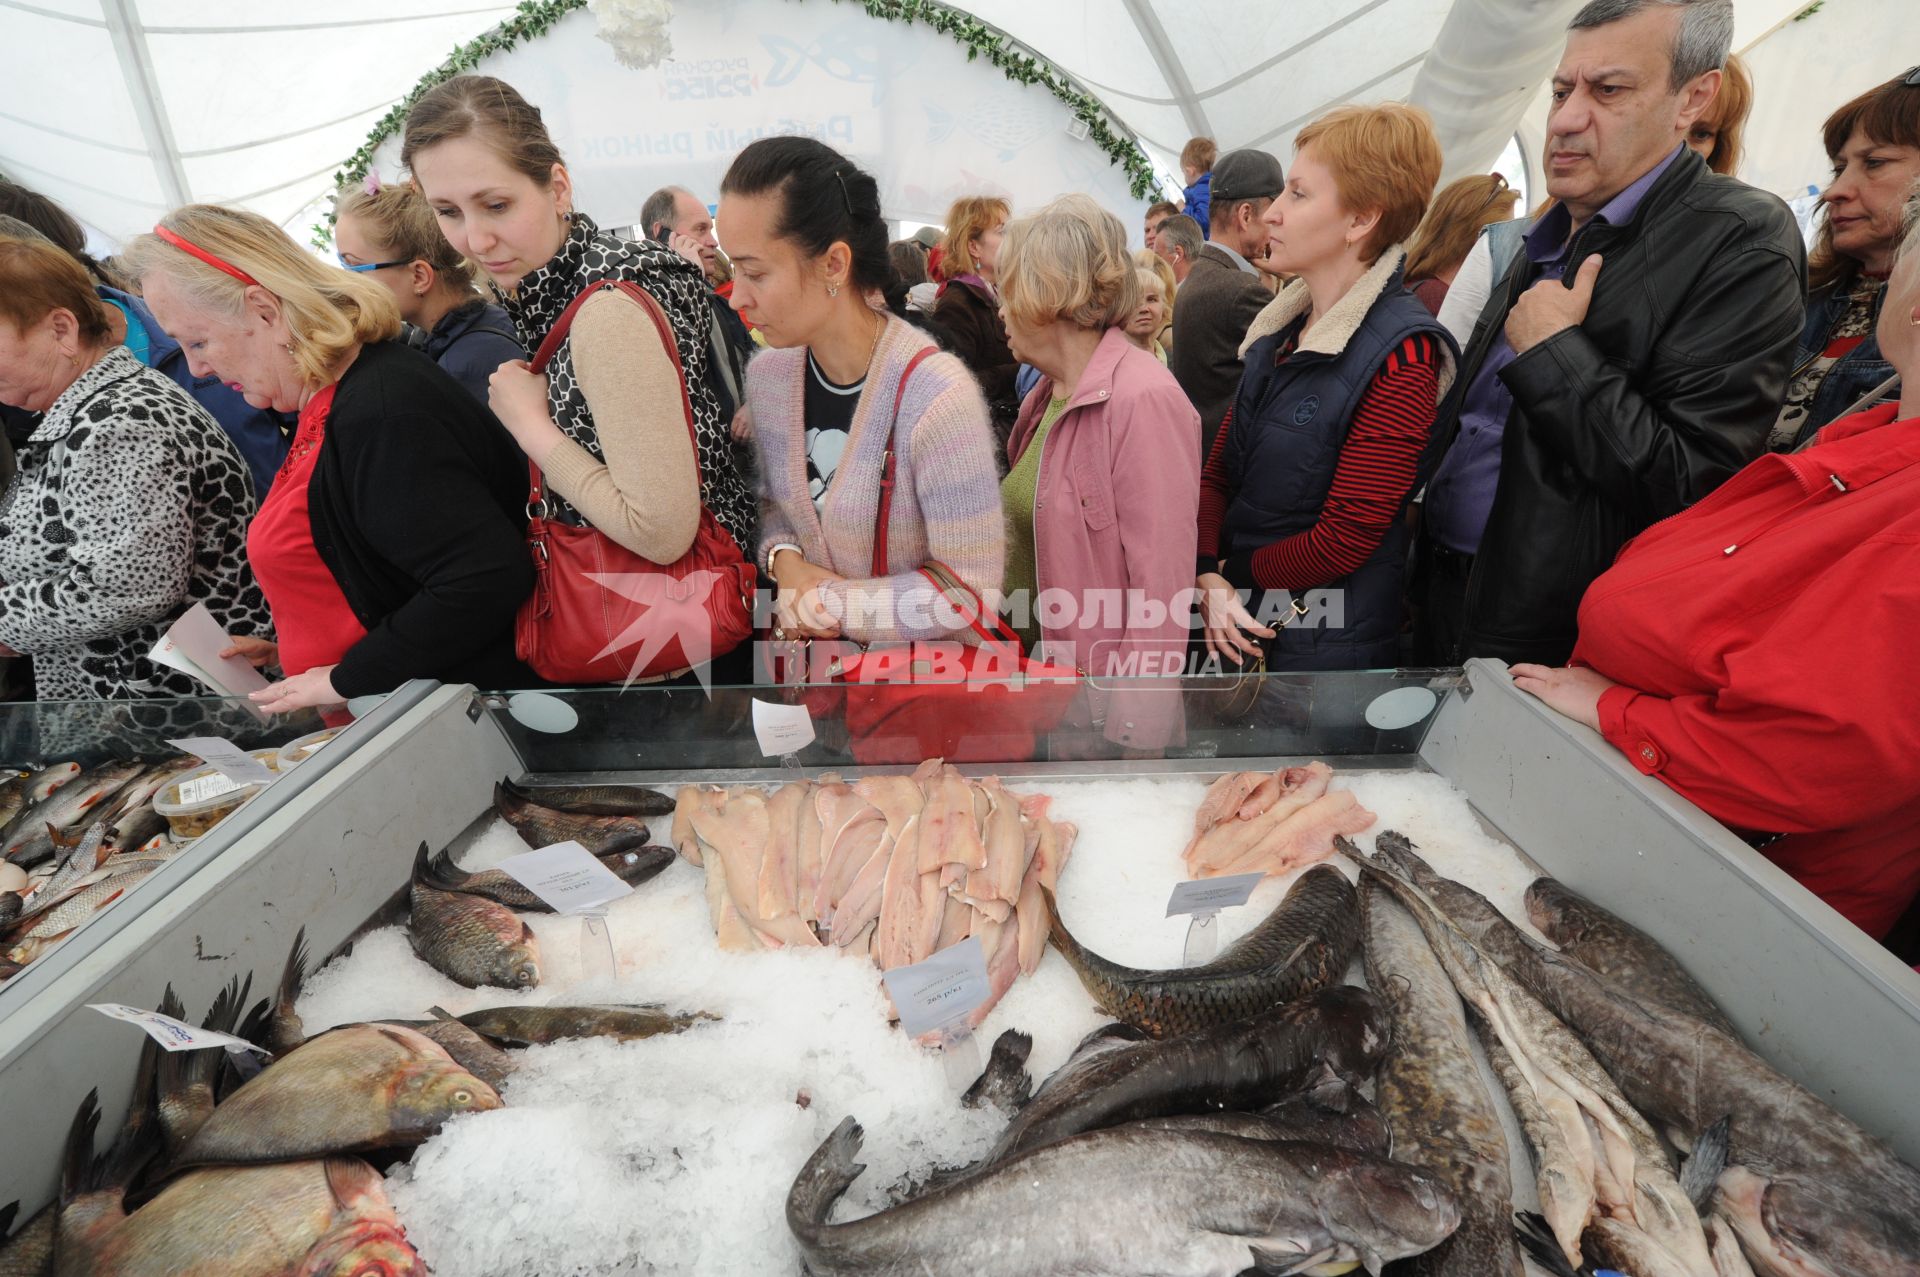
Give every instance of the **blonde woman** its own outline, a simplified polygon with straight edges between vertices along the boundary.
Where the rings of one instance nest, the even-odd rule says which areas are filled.
[[[448,243],[425,199],[408,184],[380,185],[375,181],[364,188],[341,192],[336,201],[335,246],[342,266],[383,286],[394,298],[401,319],[410,326],[409,343],[428,355],[483,404],[487,403],[489,378],[503,364],[527,357],[510,316],[478,294],[473,267]]]
[[[948,277],[935,305],[932,317],[949,338],[950,348],[977,378],[987,401],[996,437],[1002,448],[1020,404],[1014,385],[1019,363],[1010,351],[1006,330],[1000,316],[996,282],[998,251],[1011,210],[1004,199],[974,196],[955,201],[948,214],[941,267]]]
[[[256,406],[300,414],[288,459],[247,535],[247,557],[272,609],[279,644],[243,640],[237,650],[257,664],[279,663],[286,677],[253,697],[269,712],[335,704],[419,677],[498,688],[525,686],[531,677],[513,656],[514,615],[533,584],[524,538],[525,464],[497,420],[430,360],[399,342],[400,320],[390,293],[362,277],[322,264],[259,214],[195,204],[166,215],[153,232],[133,240],[124,258],[157,318],[184,346],[195,375],[216,375]]]
[[[1136,266],[1135,271],[1139,289],[1137,306],[1121,323],[1127,339],[1142,350],[1155,356],[1164,367],[1168,356],[1159,342],[1169,323],[1165,286],[1158,272]]]
[[[1162,311],[1162,321],[1159,328],[1153,335],[1154,344],[1164,363],[1171,348],[1173,318],[1178,286],[1174,268],[1168,259],[1151,249],[1133,251],[1132,258],[1136,266],[1153,273],[1158,280]]]

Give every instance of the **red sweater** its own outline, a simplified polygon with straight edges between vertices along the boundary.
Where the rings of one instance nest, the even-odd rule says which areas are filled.
[[[1437,342],[1429,336],[1416,334],[1391,353],[1358,403],[1322,509],[1313,528],[1257,549],[1246,562],[1227,563],[1222,571],[1236,587],[1297,591],[1327,585],[1364,564],[1404,507],[1435,417],[1439,367]],[[1238,476],[1230,474],[1224,458],[1232,413],[1217,433],[1204,469],[1199,514],[1199,569],[1208,572],[1219,557],[1219,533],[1227,510],[1239,488]]]
[[[1920,622],[1920,417],[1894,423],[1895,404],[1833,422],[1803,454],[1762,456],[1688,511],[1643,532],[1587,591],[1579,612],[1579,639],[1573,659],[1618,682],[1598,703],[1602,732],[1633,763],[1735,830],[1786,835],[1763,853],[1872,936],[1883,937],[1920,889],[1920,682],[1912,668]]]

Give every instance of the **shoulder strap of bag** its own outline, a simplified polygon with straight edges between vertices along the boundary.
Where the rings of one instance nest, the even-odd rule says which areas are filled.
[[[988,612],[978,594],[947,565],[934,559],[919,569],[920,574],[935,585],[954,606],[984,644],[1008,646],[1017,654],[1024,655],[1024,647],[1018,635],[1000,614]]]
[[[873,540],[872,576],[880,577],[888,576],[888,533],[895,480],[897,435],[900,413],[908,380],[915,368],[926,358],[937,352],[937,346],[927,346],[912,357],[901,375],[897,388],[884,459],[877,518]]]
[[[588,299],[603,288],[610,287],[621,291],[650,317],[672,364],[681,392],[683,416],[692,446],[697,486],[703,482],[695,421],[683,365],[669,320],[657,300],[638,284],[628,280],[603,280],[589,285],[569,303],[546,334],[529,366],[535,374],[545,372],[566,337],[579,310]],[[529,512],[544,509],[543,481],[538,467],[529,459],[530,482]]]

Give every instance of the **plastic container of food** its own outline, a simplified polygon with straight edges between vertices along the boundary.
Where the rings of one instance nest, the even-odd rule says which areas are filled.
[[[175,840],[190,840],[204,835],[263,787],[264,783],[249,784],[233,781],[210,765],[183,772],[167,782],[155,796],[153,803],[155,812],[167,820]],[[250,756],[261,762],[271,771],[281,771],[277,749],[250,750]]]
[[[277,753],[278,769],[283,770],[302,762],[337,736],[341,728],[330,728],[298,738],[280,747]]]

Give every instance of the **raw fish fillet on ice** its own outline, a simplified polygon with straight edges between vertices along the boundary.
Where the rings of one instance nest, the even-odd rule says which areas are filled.
[[[756,917],[770,919],[798,912],[799,857],[798,838],[800,816],[809,796],[807,786],[795,783],[781,786],[767,802],[769,833],[760,868]]]
[[[1377,821],[1374,813],[1362,807],[1349,790],[1330,791],[1298,808],[1276,823],[1270,823],[1271,813],[1280,811],[1286,802],[1278,803],[1268,814],[1246,824],[1265,826],[1258,839],[1235,859],[1203,869],[1197,876],[1217,876],[1259,871],[1271,875],[1283,874],[1326,859],[1334,853],[1334,837],[1363,832]]]

